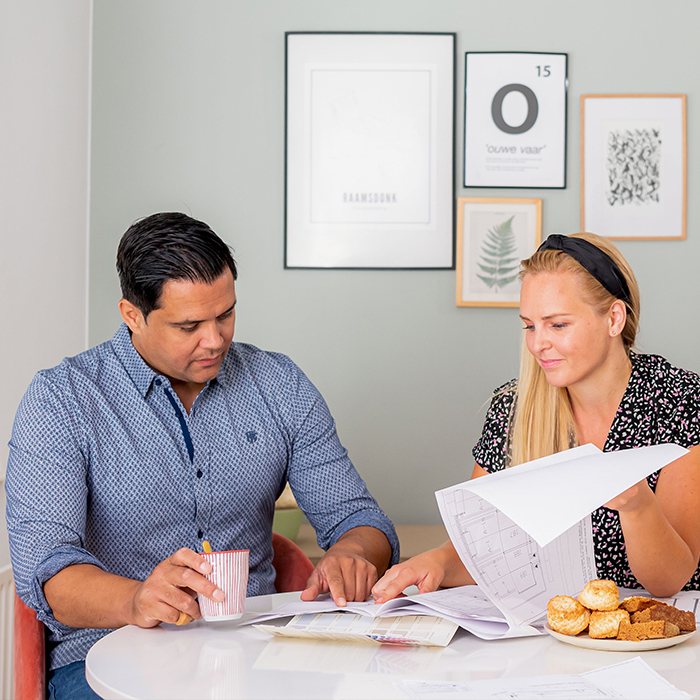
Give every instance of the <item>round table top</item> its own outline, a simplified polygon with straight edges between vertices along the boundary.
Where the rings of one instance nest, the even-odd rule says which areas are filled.
[[[484,641],[460,629],[446,648],[418,647],[274,638],[245,624],[245,619],[300,597],[298,592],[246,599],[246,615],[239,620],[215,623],[195,622],[185,626],[163,625],[148,630],[130,626],[111,632],[92,647],[86,659],[86,676],[91,687],[104,698],[172,699],[235,698],[406,698],[394,684],[405,679],[462,681],[479,679],[525,677],[558,674],[577,674],[617,663],[638,655],[677,688],[691,694],[700,692],[700,634],[682,644],[664,650],[644,652],[608,652],[574,647],[547,636],[491,641]]]

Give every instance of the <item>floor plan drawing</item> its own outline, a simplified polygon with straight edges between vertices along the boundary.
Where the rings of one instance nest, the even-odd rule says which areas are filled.
[[[504,613],[512,625],[528,625],[542,617],[548,600],[556,594],[577,594],[588,581],[596,577],[593,552],[590,518],[586,518],[542,549],[527,533],[486,500],[459,486],[439,492],[438,499],[443,518],[453,543],[468,570],[482,589]]]

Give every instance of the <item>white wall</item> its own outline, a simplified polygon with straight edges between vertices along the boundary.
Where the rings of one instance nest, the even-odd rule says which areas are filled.
[[[35,371],[58,364],[64,356],[78,353],[86,347],[86,320],[89,120],[91,0],[0,0],[0,222],[0,365],[3,375],[0,397],[0,473],[4,474],[14,412]],[[3,517],[0,542],[0,566],[9,563]],[[0,504],[4,514],[4,487]]]
[[[237,339],[290,354],[323,392],[337,421],[341,438],[369,487],[397,524],[439,522],[433,491],[467,478],[472,468],[471,448],[478,437],[491,390],[516,374],[520,327],[517,309],[455,308],[455,272],[283,270],[284,144],[284,32],[289,30],[448,31],[457,33],[457,196],[542,197],[544,232],[575,232],[579,226],[579,98],[582,93],[688,93],[688,240],[681,242],[622,242],[621,247],[635,269],[642,287],[642,349],[665,354],[674,364],[700,371],[700,275],[700,221],[695,203],[700,193],[700,161],[696,146],[700,125],[700,78],[699,3],[695,0],[588,0],[584,2],[501,0],[210,0],[205,3],[188,0],[95,0],[90,341],[95,344],[110,337],[119,321],[116,305],[120,295],[114,265],[117,240],[133,219],[161,210],[181,210],[203,219],[235,247],[240,267]],[[568,187],[564,190],[464,189],[461,184],[464,52],[489,50],[566,51],[569,55]]]

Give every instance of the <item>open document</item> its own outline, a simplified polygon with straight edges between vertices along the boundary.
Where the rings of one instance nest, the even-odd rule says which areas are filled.
[[[310,616],[328,613],[351,613],[362,616],[370,620],[380,618],[395,618],[418,615],[438,617],[455,624],[483,639],[498,639],[508,636],[524,636],[540,634],[537,629],[525,628],[513,632],[510,625],[502,613],[477,586],[471,585],[421,594],[400,597],[380,605],[373,602],[349,602],[346,607],[340,608],[327,596],[312,602],[295,601],[284,604],[269,612],[244,617],[243,624],[258,624],[277,618],[297,616],[304,616],[306,620],[311,620]]]
[[[540,634],[547,603],[555,595],[579,593],[588,581],[597,578],[590,513],[621,492],[688,452],[679,446],[671,444],[605,453],[591,445],[585,445],[438,491],[436,495],[441,514],[452,542],[477,585],[407,596],[378,605],[373,602],[350,603],[344,608],[338,608],[329,597],[315,601],[287,603],[268,613],[245,619],[243,623],[258,623],[275,618],[335,612],[347,612],[372,618],[411,615],[440,616],[486,640]]]

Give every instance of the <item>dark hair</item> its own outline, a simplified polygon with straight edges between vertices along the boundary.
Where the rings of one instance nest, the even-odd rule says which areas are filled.
[[[122,237],[117,250],[117,268],[123,297],[133,304],[147,317],[150,312],[158,308],[164,283],[170,280],[186,280],[211,284],[221,276],[228,266],[233,276],[237,280],[237,269],[229,247],[208,225],[181,213],[158,213],[144,218],[132,224]]]

